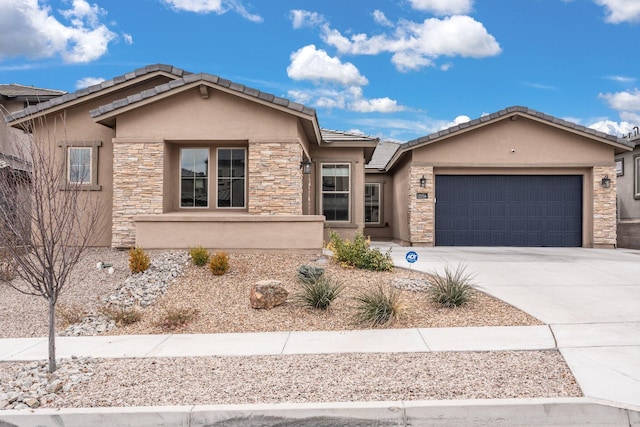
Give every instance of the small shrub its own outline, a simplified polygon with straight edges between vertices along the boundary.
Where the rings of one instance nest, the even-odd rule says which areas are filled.
[[[229,259],[228,255],[224,252],[216,252],[211,258],[209,262],[209,267],[211,271],[214,275],[224,275],[229,269]]]
[[[356,305],[356,319],[359,323],[368,324],[375,326],[380,326],[398,320],[402,315],[404,308],[400,300],[401,294],[401,290],[394,288],[386,288],[381,285],[379,285],[371,290],[362,292],[355,297]]]
[[[206,265],[209,260],[210,255],[207,249],[200,247],[202,246],[198,246],[193,248],[190,248],[189,253],[190,256],[194,265],[198,266],[202,266]]]
[[[177,330],[186,327],[195,317],[198,313],[197,309],[182,307],[164,307],[164,314],[158,325],[165,330]]]
[[[143,249],[138,247],[134,247],[129,250],[129,267],[132,274],[137,274],[146,271],[150,266],[150,258]]]
[[[299,280],[303,283],[309,283],[314,282],[323,277],[325,269],[321,267],[310,265],[303,265],[298,268],[298,272],[297,276]]]
[[[447,265],[444,270],[444,274],[433,273],[428,275],[428,279],[430,286],[426,289],[432,300],[438,304],[447,307],[457,307],[468,303],[473,297],[475,289],[475,284],[473,284],[473,275],[466,273],[466,266],[459,264],[454,272]]]
[[[361,231],[356,232],[353,242],[346,239],[343,240],[336,231],[330,231],[330,242],[328,247],[333,253],[333,260],[344,267],[352,267],[376,271],[389,271],[393,270],[393,263],[390,252],[382,253],[378,248],[370,248],[370,241],[366,239]]]
[[[9,255],[6,249],[0,249],[0,281],[4,281],[8,282],[14,279],[16,276],[15,266],[13,261]]]
[[[141,320],[142,315],[140,311],[135,307],[109,306],[105,306],[100,309],[100,313],[112,320],[119,326],[125,326],[133,324]]]
[[[71,325],[80,323],[87,314],[85,310],[82,306],[76,305],[67,305],[60,303],[56,305],[56,316],[62,326],[66,328]]]
[[[337,298],[344,288],[343,284],[336,280],[332,280],[324,276],[316,276],[315,279],[302,281],[302,291],[296,295],[296,299],[304,305],[314,309],[327,310],[332,302]]]

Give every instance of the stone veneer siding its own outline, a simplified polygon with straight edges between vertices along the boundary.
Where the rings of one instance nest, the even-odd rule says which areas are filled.
[[[435,209],[434,200],[435,192],[433,167],[429,166],[411,166],[408,194],[409,240],[412,245],[418,245],[433,246],[435,243],[434,239],[435,227]],[[428,193],[428,199],[417,199],[417,193]],[[423,175],[426,179],[426,188],[420,187],[420,180]]]
[[[113,165],[114,173],[113,180],[112,247],[117,248],[133,247],[135,243],[135,225],[133,217],[140,214],[161,214],[163,210],[163,183],[164,143],[127,143],[115,142],[113,150]]]
[[[250,142],[248,158],[248,213],[253,214],[278,214],[303,215],[303,203],[302,198],[303,188],[302,184],[303,180],[300,164],[302,160],[302,146],[297,142],[290,143],[256,142]]]
[[[593,222],[593,243],[594,247],[613,247],[616,243],[616,177],[615,166],[598,166],[593,168],[593,187],[594,191],[593,198],[593,209],[594,213]],[[601,183],[602,179],[606,174],[611,180],[611,184],[609,188],[602,187]]]

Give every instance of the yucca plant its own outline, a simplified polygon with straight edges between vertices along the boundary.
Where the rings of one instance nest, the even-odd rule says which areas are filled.
[[[398,289],[379,285],[371,290],[365,291],[354,297],[356,303],[355,307],[356,313],[355,318],[357,322],[374,326],[380,326],[398,320],[402,315],[404,308],[401,302],[401,291]]]
[[[333,301],[337,298],[344,288],[343,284],[337,280],[332,280],[325,276],[314,277],[314,280],[305,280],[301,281],[302,291],[296,295],[296,299],[305,306],[310,307],[314,309],[327,310]]]
[[[461,306],[467,304],[473,297],[476,285],[473,282],[474,275],[470,274],[466,272],[466,265],[459,264],[454,271],[447,266],[444,269],[444,274],[432,273],[428,275],[428,281],[430,285],[427,289],[427,291],[433,301],[443,306],[451,308]]]

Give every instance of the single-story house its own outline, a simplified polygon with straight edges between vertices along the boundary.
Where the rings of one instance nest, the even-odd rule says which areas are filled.
[[[633,151],[622,153],[616,156],[616,170],[618,197],[618,222],[617,226],[618,242],[618,247],[640,249],[640,131],[639,127],[635,127],[632,133],[628,134],[624,139],[633,147]]]
[[[394,240],[407,245],[497,245],[614,247],[616,235],[615,190],[615,156],[631,150],[630,146],[617,138],[522,107],[513,107],[404,144],[381,142],[377,138],[321,129],[314,109],[207,73],[193,74],[166,64],[148,66],[90,87],[14,112],[9,121],[13,127],[29,126],[36,140],[54,145],[67,167],[67,179],[84,184],[105,207],[105,231],[92,243],[96,246],[162,248],[185,248],[196,245],[225,250],[319,251],[331,229],[348,238],[362,228],[371,238]],[[42,140],[43,126],[48,126],[52,140]]]

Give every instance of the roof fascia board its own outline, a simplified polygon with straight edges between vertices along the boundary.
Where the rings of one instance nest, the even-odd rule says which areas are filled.
[[[159,70],[138,76],[132,79],[120,82],[108,87],[97,91],[50,107],[33,113],[9,122],[9,125],[15,127],[36,118],[54,113],[58,111],[73,107],[88,101],[111,94],[122,89],[160,76],[164,76],[175,80],[181,78],[163,70]],[[63,95],[54,99],[65,97]]]

